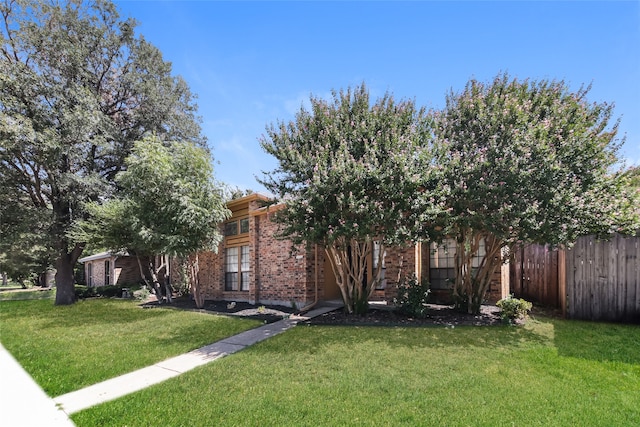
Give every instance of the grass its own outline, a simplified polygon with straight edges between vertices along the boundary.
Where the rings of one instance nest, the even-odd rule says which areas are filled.
[[[259,325],[258,321],[169,309],[141,309],[136,301],[115,299],[84,299],[71,306],[54,306],[51,300],[11,301],[0,302],[0,342],[36,380],[50,396],[57,396],[158,362],[165,359],[203,346]]]
[[[79,426],[177,426],[210,425],[253,426],[257,425],[426,426],[640,426],[640,327],[628,325],[590,323],[540,318],[523,327],[388,328],[300,326],[233,355],[132,395],[74,414],[71,419]]]
[[[0,301],[30,300],[47,299],[53,299],[55,296],[55,289],[47,289],[37,288],[21,290],[15,290],[10,288],[4,289],[0,288]]]

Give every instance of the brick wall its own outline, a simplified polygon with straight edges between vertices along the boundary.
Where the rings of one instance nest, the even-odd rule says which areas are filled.
[[[252,246],[254,250],[251,259],[252,263],[251,268],[254,279],[253,283],[256,291],[256,299],[263,303],[275,303],[283,305],[295,304],[298,309],[314,300],[314,268],[315,264],[314,251],[301,248],[292,253],[292,243],[288,240],[278,240],[273,237],[277,231],[277,225],[271,219],[271,214],[252,217],[256,231]]]
[[[85,272],[86,282],[87,286],[95,287],[102,286],[106,286],[105,279],[105,259],[94,260],[85,263]],[[91,274],[88,273],[91,269]],[[91,267],[88,266],[91,265]]]
[[[300,308],[314,301],[314,251],[303,250],[294,254],[291,253],[291,241],[274,239],[277,225],[271,221],[271,214],[262,211],[261,215],[249,215],[249,291],[224,291],[225,252],[227,248],[227,239],[218,246],[218,252],[199,252],[199,280],[205,295],[205,299],[212,300],[241,301],[257,304],[293,305]],[[258,200],[249,202],[249,212],[254,212],[261,207]]]

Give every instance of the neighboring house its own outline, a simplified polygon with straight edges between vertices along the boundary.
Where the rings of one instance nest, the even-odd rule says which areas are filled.
[[[85,282],[87,286],[92,287],[111,285],[117,285],[134,284],[142,281],[141,277],[139,267],[135,257],[129,256],[125,254],[114,254],[110,252],[104,252],[81,258],[77,261],[84,264],[84,272]]]
[[[264,207],[270,199],[260,194],[252,194],[242,198],[230,201],[227,205],[233,216],[222,225],[224,239],[216,252],[199,252],[199,282],[207,300],[219,300],[244,301],[254,304],[294,305],[299,309],[318,301],[341,300],[341,294],[323,247],[298,248],[296,252],[291,252],[291,241],[275,239],[277,225],[271,219],[278,206]],[[397,283],[403,277],[413,275],[430,281],[432,285],[431,302],[451,303],[451,280],[454,276],[454,264],[455,246],[446,244],[439,245],[424,243],[401,248],[397,247],[387,248],[382,271],[384,278],[372,296],[372,300],[391,302],[397,295]],[[493,303],[509,293],[509,270],[508,265],[496,270],[488,298]]]

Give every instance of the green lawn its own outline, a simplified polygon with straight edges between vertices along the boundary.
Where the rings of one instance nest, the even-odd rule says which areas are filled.
[[[6,301],[0,302],[0,341],[43,388],[51,396],[57,396],[163,360],[217,341],[221,339],[260,325],[258,321],[169,309],[141,309],[136,301],[115,299],[90,299],[80,301],[70,306],[54,306],[52,300]]]
[[[31,288],[32,289],[18,290],[13,289],[9,290],[1,289],[0,294],[0,301],[24,300],[45,299],[53,299],[55,296],[55,289]]]
[[[135,394],[75,414],[71,417],[78,426],[211,426],[215,425],[384,426],[640,426],[640,326],[591,323],[540,318],[523,327],[391,328],[300,326],[245,350]]]

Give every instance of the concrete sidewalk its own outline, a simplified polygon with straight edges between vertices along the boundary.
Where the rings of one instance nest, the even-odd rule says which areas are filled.
[[[182,355],[174,357],[145,368],[57,397],[53,399],[68,415],[101,403],[122,397],[181,374],[193,369],[239,351],[249,346],[281,333],[295,326],[298,322],[307,320],[316,316],[335,310],[337,306],[328,306],[315,309],[302,316],[294,316],[247,331]]]
[[[55,403],[30,376],[5,348],[0,343],[0,425],[8,427],[37,427],[41,426],[54,427],[73,427],[74,425],[65,412],[58,408]]]

